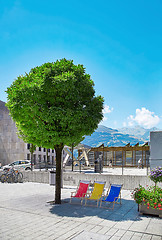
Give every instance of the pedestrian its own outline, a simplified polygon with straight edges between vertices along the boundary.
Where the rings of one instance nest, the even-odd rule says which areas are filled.
[[[138,161],[138,168],[141,168],[141,157]]]
[[[109,167],[112,167],[112,160],[110,158],[109,163]]]

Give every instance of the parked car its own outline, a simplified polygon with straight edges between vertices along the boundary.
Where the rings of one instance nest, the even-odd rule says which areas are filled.
[[[18,160],[20,161],[15,161],[9,164],[2,167],[4,169],[2,170],[7,170],[11,168],[12,166],[14,169],[23,170],[31,170],[31,161],[27,160]]]

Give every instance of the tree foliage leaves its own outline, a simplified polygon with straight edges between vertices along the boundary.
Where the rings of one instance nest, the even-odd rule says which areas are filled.
[[[7,106],[9,109],[11,116],[16,123],[18,128],[20,137],[29,142],[35,145],[53,149],[57,145],[72,145],[72,143],[81,141],[84,135],[89,135],[93,133],[94,129],[96,129],[103,116],[102,112],[103,108],[103,98],[100,96],[95,96],[94,84],[89,74],[86,73],[83,65],[74,65],[73,61],[64,59],[62,59],[52,63],[46,63],[40,66],[33,68],[29,73],[19,76],[7,90],[8,97]]]

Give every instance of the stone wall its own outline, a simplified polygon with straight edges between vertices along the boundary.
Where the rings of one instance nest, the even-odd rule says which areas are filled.
[[[162,168],[162,131],[157,131],[153,132],[150,132],[150,169],[153,170],[151,169],[161,166]]]
[[[123,184],[123,189],[130,190],[131,190],[139,186],[140,183],[143,187],[150,186],[155,184],[150,180],[148,176],[144,176],[124,175],[115,175],[99,174],[95,173],[89,174],[73,172],[66,173],[68,172],[63,172],[63,185],[65,186],[69,185],[70,186],[77,186],[80,179],[81,180],[90,180],[91,182],[96,181],[106,181],[106,187],[108,187],[110,183],[119,184]],[[32,171],[34,172],[26,171],[28,172],[23,172],[24,177],[24,181],[28,182],[32,182],[45,183],[49,184],[49,172],[39,171]],[[162,186],[162,183],[157,185]]]
[[[24,160],[24,150],[25,146],[24,142],[20,139],[18,137],[16,133],[17,131],[15,124],[12,120],[9,115],[9,110],[5,107],[5,103],[1,101],[0,102],[0,161],[2,165],[4,165],[12,162],[16,160]]]

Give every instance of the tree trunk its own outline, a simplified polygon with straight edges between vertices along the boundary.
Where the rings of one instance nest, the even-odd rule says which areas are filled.
[[[33,171],[34,159],[34,154],[33,154],[36,148],[33,144],[30,144],[30,148],[31,158],[31,171]]]
[[[63,146],[61,143],[60,145],[56,145],[55,147],[56,155],[56,178],[55,193],[55,204],[61,204],[61,165],[62,167],[61,161]]]
[[[46,157],[45,168],[47,172],[48,169],[48,149],[46,149]]]
[[[31,152],[31,171],[33,171],[33,161],[34,163],[33,159],[34,161],[33,156],[33,152]]]

